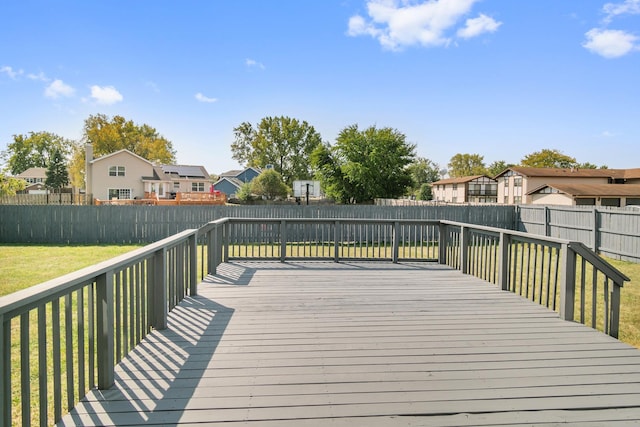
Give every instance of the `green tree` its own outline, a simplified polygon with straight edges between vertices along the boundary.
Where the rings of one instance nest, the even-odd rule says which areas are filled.
[[[493,177],[497,176],[499,174],[510,167],[515,166],[502,160],[498,160],[500,161],[495,161],[490,164],[487,168],[486,171],[488,176]]]
[[[415,192],[420,190],[423,184],[430,183],[440,180],[440,176],[439,172],[440,168],[438,164],[426,158],[421,157],[417,157],[411,165],[407,166],[413,181],[413,186],[412,188]]]
[[[579,166],[575,158],[566,155],[555,149],[542,149],[542,150],[528,154],[521,161],[521,166],[541,168],[569,168]]]
[[[60,202],[62,196],[61,189],[69,184],[69,177],[67,167],[60,151],[55,151],[49,164],[46,171],[46,177],[45,184],[46,186],[55,190],[60,194]]]
[[[235,139],[231,146],[232,157],[244,165],[263,168],[271,164],[277,172],[281,174],[286,184],[291,186],[295,179],[309,179],[312,175],[310,157],[314,149],[322,143],[320,134],[310,125],[305,121],[300,121],[288,117],[264,117],[255,129],[250,123],[244,122],[234,129]]]
[[[449,174],[452,178],[468,176],[482,175],[487,174],[487,169],[484,161],[484,157],[478,154],[464,154],[458,153],[451,158],[448,166],[449,170]]]
[[[312,161],[317,177],[322,183],[327,195],[343,203],[352,203],[369,202],[378,197],[385,198],[394,198],[405,194],[413,182],[409,168],[415,157],[415,145],[407,144],[405,135],[394,129],[388,128],[377,129],[374,125],[362,131],[356,125],[351,125],[341,131],[334,146],[324,145],[317,147],[312,156]]]
[[[246,182],[241,185],[239,189],[236,193],[236,198],[242,202],[249,202],[253,200],[252,186],[251,182]]]
[[[289,189],[283,180],[281,175],[275,169],[267,169],[251,181],[251,185],[252,193],[257,195],[266,197],[269,200],[274,200],[277,198],[286,198],[289,191]]]
[[[0,157],[7,162],[7,171],[12,175],[17,175],[32,167],[40,167],[44,168],[48,167],[54,152],[58,151],[64,156],[69,155],[73,145],[72,141],[52,133],[48,132],[31,132],[27,135],[13,135],[13,142],[9,143],[6,150],[2,152]]]
[[[128,150],[150,161],[163,164],[175,163],[176,153],[171,142],[159,134],[156,129],[146,124],[139,125],[118,115],[111,118],[103,114],[91,115],[85,120],[83,132],[83,139],[93,145],[94,156],[103,156],[124,149]]]
[[[428,201],[433,199],[432,188],[432,187],[431,183],[423,183],[420,187],[416,194],[416,199],[419,200],[424,200]]]
[[[0,196],[11,196],[16,195],[17,191],[23,191],[26,187],[26,181],[7,176],[3,173],[0,172]]]

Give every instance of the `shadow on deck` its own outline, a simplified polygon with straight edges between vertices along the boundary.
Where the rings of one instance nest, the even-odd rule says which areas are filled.
[[[241,262],[220,265],[217,275],[207,277],[199,286],[199,296],[185,299],[169,316],[169,328],[149,335],[116,369],[116,384],[111,390],[91,392],[60,425],[119,425],[348,426],[482,426],[563,425],[586,426],[638,425],[640,421],[640,351],[582,325],[560,320],[557,314],[497,287],[440,265],[423,263]]]

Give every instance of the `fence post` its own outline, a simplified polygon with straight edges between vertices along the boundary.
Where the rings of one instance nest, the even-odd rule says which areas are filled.
[[[460,229],[460,269],[463,274],[468,274],[468,261],[469,257],[468,256],[469,238],[470,232],[467,227],[461,226]]]
[[[574,321],[575,289],[576,267],[576,254],[566,242],[561,245],[560,264],[564,270],[560,283],[561,288],[560,303],[560,317],[565,320]]]
[[[438,250],[438,260],[439,264],[447,264],[447,225],[441,222],[439,223]]]
[[[197,262],[198,258],[197,249],[198,251],[197,242],[197,232],[191,235],[188,239],[189,253],[189,293],[192,297],[197,295],[197,286],[198,282],[197,275]]]
[[[151,305],[151,324],[155,329],[160,330],[167,328],[167,316],[168,312],[167,303],[166,249],[161,247],[153,256],[153,279],[149,284]]]
[[[280,247],[280,262],[285,262],[286,256],[287,235],[286,230],[286,220],[281,220],[280,225],[281,249]]]
[[[509,255],[511,243],[511,235],[501,231],[499,239],[499,273],[498,282],[502,290],[509,291],[510,264]]]
[[[598,253],[599,241],[598,243],[599,231],[599,213],[598,209],[594,205],[593,211],[592,224],[593,222],[592,237],[592,250],[596,253]]]
[[[339,243],[341,240],[341,232],[340,221],[336,220],[335,222],[334,220],[334,262],[338,263],[339,261]]]
[[[110,388],[114,383],[114,275],[114,271],[109,271],[99,276],[96,281],[97,323],[97,335],[96,339],[97,349],[97,362],[98,388],[104,390]]]
[[[545,236],[551,236],[550,215],[550,210],[548,206],[544,206],[544,218]]]
[[[392,239],[392,262],[394,263],[398,263],[399,247],[399,239],[400,241],[399,232],[399,223],[400,222],[396,221],[394,223]]]
[[[10,326],[10,319],[4,320],[4,316],[0,313],[0,374],[1,372],[0,381],[0,424],[6,426],[11,426],[11,365],[10,350],[11,346],[10,339],[11,333]]]

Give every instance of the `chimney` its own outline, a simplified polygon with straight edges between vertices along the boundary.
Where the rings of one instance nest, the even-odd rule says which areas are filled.
[[[93,204],[92,173],[92,166],[91,162],[93,161],[93,149],[92,144],[88,143],[85,146],[85,195],[87,204]]]

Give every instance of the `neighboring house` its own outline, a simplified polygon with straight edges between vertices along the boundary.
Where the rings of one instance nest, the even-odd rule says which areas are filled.
[[[233,170],[220,174],[219,179],[213,185],[214,190],[224,193],[229,198],[234,198],[243,184],[250,182],[261,173],[261,170],[253,167],[249,167],[243,170]]]
[[[438,202],[457,203],[497,203],[497,184],[495,180],[485,175],[477,175],[463,177],[444,179],[432,183],[432,188],[433,200]]]
[[[585,185],[640,184],[640,169],[589,169],[567,168],[536,168],[515,166],[505,170],[496,177],[498,184],[498,203],[511,204],[529,204],[533,202],[533,192],[547,185],[564,184],[562,185],[576,184]]]
[[[548,184],[528,192],[526,195],[531,197],[531,204],[558,205],[574,206],[578,205],[599,206],[610,206],[621,207],[629,205],[640,205],[640,184]]]
[[[103,200],[162,199],[174,199],[177,193],[192,192],[203,193],[211,191],[209,175],[204,167],[200,166],[166,165],[155,165],[151,162],[125,149],[94,159],[91,147],[88,143],[86,152],[87,164],[87,193],[92,195],[93,199]]]
[[[36,167],[32,167],[15,176],[16,179],[21,179],[26,181],[26,188],[18,193],[25,194],[46,194],[47,190],[45,185],[46,177],[46,168]]]

